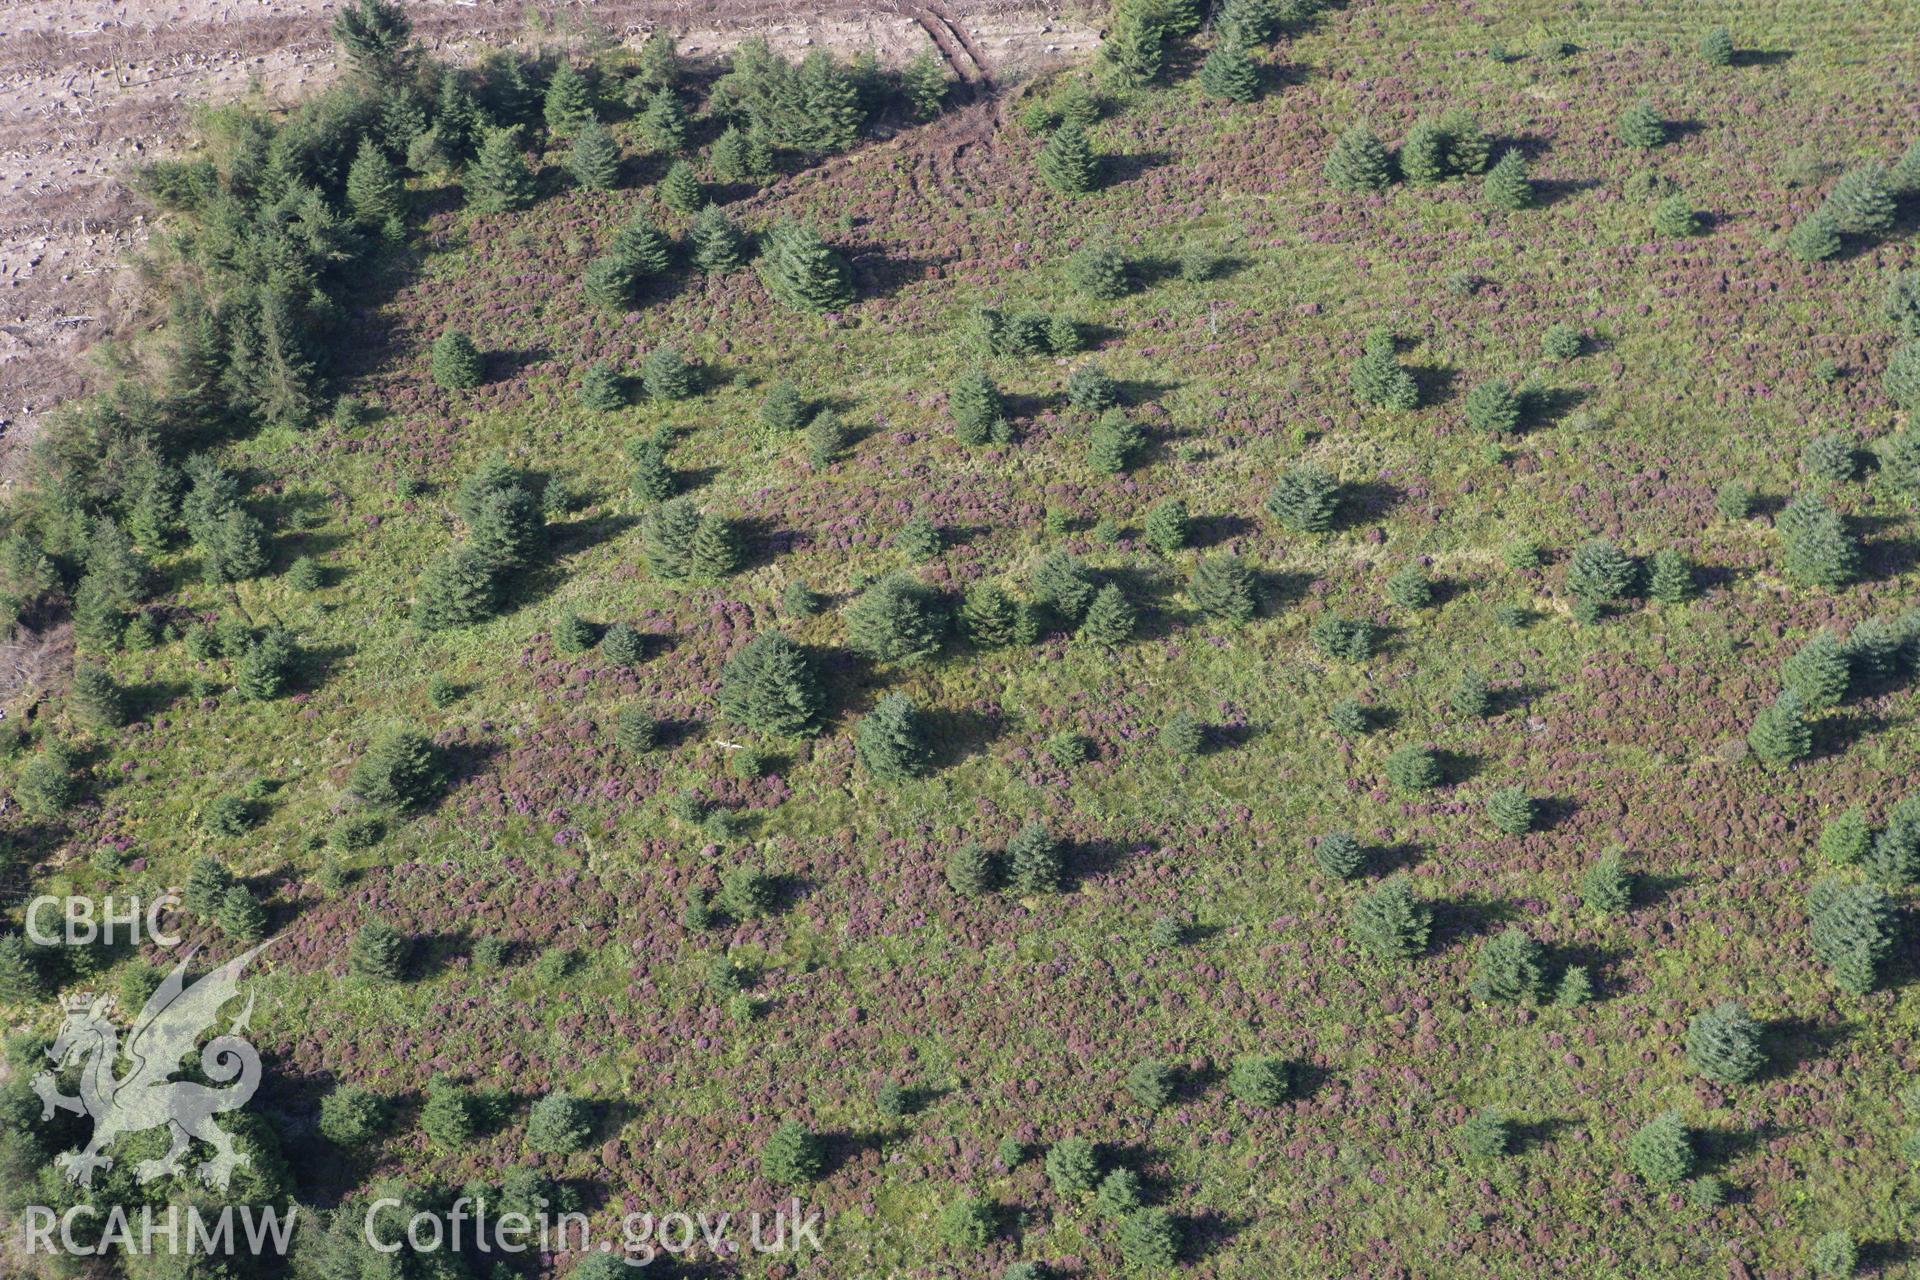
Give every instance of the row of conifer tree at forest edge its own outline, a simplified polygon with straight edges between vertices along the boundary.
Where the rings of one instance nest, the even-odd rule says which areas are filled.
[[[205,112],[202,150],[147,169],[142,185],[169,216],[169,301],[157,377],[125,375],[51,424],[0,547],[0,593],[15,625],[38,630],[69,617],[82,654],[68,698],[74,724],[110,731],[130,716],[129,697],[90,656],[172,642],[233,660],[235,697],[270,702],[294,686],[304,658],[288,630],[232,618],[175,632],[156,603],[168,586],[148,557],[187,545],[210,583],[237,584],[267,572],[274,533],[214,451],[222,441],[261,428],[309,426],[324,412],[351,426],[369,410],[333,389],[348,292],[413,233],[412,180],[451,181],[478,216],[531,206],[541,189],[527,149],[541,139],[564,150],[567,179],[591,189],[619,187],[626,160],[604,121],[624,112],[667,164],[655,194],[690,225],[679,245],[640,211],[582,274],[588,299],[614,313],[634,309],[672,272],[754,269],[777,304],[827,314],[855,300],[851,272],[817,228],[793,222],[746,229],[727,216],[722,198],[854,145],[867,129],[932,119],[949,94],[944,68],[929,54],[897,71],[816,51],[794,64],[749,41],[710,86],[702,116],[687,105],[697,75],[658,34],[622,69],[500,52],[467,69],[421,58],[397,6],[358,0],[333,25],[349,76],[278,119],[242,106]],[[1027,643],[1062,627],[1091,645],[1125,644],[1139,622],[1126,593],[1062,552],[1042,559],[1023,600],[990,583],[953,602],[904,574],[876,582],[844,611],[850,648],[877,661],[915,661],[958,639],[979,647]],[[544,524],[570,497],[493,459],[466,476],[453,497],[466,537],[420,578],[413,619],[425,632],[469,626],[506,607],[514,577],[542,553]],[[1823,854],[1866,875],[1820,881],[1808,901],[1814,948],[1844,991],[1867,992],[1881,979],[1900,918],[1887,888],[1920,879],[1920,797],[1898,804],[1877,828],[1858,810],[1837,816],[1819,838]],[[1782,667],[1780,697],[1753,721],[1748,743],[1763,766],[1783,769],[1813,751],[1813,718],[1853,695],[1887,689],[1920,669],[1920,609],[1814,637]],[[1471,116],[1457,113],[1419,124],[1393,149],[1363,124],[1341,133],[1324,162],[1329,187],[1354,194],[1468,177],[1495,209],[1525,211],[1536,195],[1520,152],[1501,152]],[[723,579],[744,561],[740,530],[682,497],[663,442],[649,438],[630,449],[633,494],[650,504],[641,546],[649,570],[668,578]],[[1857,479],[1861,458],[1834,435],[1810,443],[1802,463],[1811,485],[1776,517],[1785,575],[1809,590],[1841,587],[1862,572],[1859,540],[1821,491]],[[729,661],[717,700],[729,720],[771,736],[820,732],[826,698],[815,664],[797,644],[768,632]],[[1920,194],[1920,143],[1892,164],[1852,169],[1786,240],[1785,251],[1812,262],[1893,228],[1899,204]],[[1641,559],[1596,539],[1568,555],[1566,582],[1576,620],[1592,625],[1638,598],[1679,606],[1695,592],[1694,566],[1672,548]],[[1202,93],[1227,102],[1259,96],[1255,47],[1314,15],[1312,0],[1227,0],[1209,19],[1211,46],[1195,77]],[[342,821],[344,846],[432,799],[446,775],[430,740],[400,731],[374,743],[349,782],[367,810]],[[1077,79],[1023,113],[1041,179],[1066,197],[1098,188],[1104,169],[1089,135],[1102,105]],[[1203,19],[1192,0],[1127,0],[1117,9],[1101,57],[1119,81],[1151,84]],[[1048,1177],[1115,1202],[1127,1259],[1146,1267],[1176,1255],[1172,1220],[1071,1139],[1047,1154]],[[1472,979],[1478,999],[1579,1004],[1591,993],[1585,970],[1553,968],[1541,946],[1517,927],[1487,940]],[[959,893],[1058,888],[1063,855],[1037,823],[995,853],[970,844],[953,852],[947,877]],[[1066,388],[1097,470],[1126,472],[1146,444],[1114,381],[1086,362]],[[1408,959],[1426,948],[1433,920],[1405,876],[1390,876],[1354,904],[1353,936],[1380,957]],[[1731,1002],[1699,1013],[1684,1044],[1695,1070],[1722,1083],[1753,1079],[1764,1063],[1760,1024]],[[926,773],[934,754],[918,708],[890,694],[855,729],[860,763],[881,780]],[[657,347],[631,380],[600,364],[580,371],[574,394],[590,410],[698,394],[697,374],[672,346]],[[1275,476],[1264,513],[1297,535],[1333,529],[1345,490],[1331,471],[1301,462]],[[1896,348],[1883,379],[1897,405],[1920,410],[1920,272],[1889,280],[1882,307]],[[14,799],[35,820],[54,820],[82,794],[78,753],[49,736],[17,772]],[[1235,556],[1215,553],[1197,560],[1186,590],[1199,613],[1232,625],[1256,615],[1256,574]],[[194,869],[188,908],[242,941],[263,935],[267,914],[251,892],[210,859]],[[1355,400],[1385,410],[1417,408],[1421,392],[1387,331],[1373,332],[1350,371]],[[1082,338],[1068,319],[975,315],[968,336],[987,350],[1072,355]],[[1686,1181],[1695,1162],[1684,1123],[1670,1113],[1647,1123],[1626,1153],[1635,1171],[1658,1186]],[[953,431],[969,444],[1013,439],[1005,400],[984,370],[949,389]],[[12,934],[0,939],[0,998],[39,1000],[85,953],[58,962]],[[1138,273],[1112,238],[1093,237],[1064,267],[1086,297],[1113,298],[1138,287]],[[768,425],[804,432],[817,462],[844,448],[845,426],[781,383],[761,410]],[[22,1117],[10,1090],[5,1157],[18,1185],[52,1193],[50,1140]],[[1516,429],[1528,411],[1525,390],[1494,379],[1462,397],[1467,424],[1493,437]],[[789,1124],[766,1140],[764,1168],[777,1182],[803,1184],[823,1163],[817,1136]],[[689,899],[689,921],[764,913],[772,896],[766,878],[743,866],[715,899]],[[1310,640],[1330,660],[1366,661],[1383,639],[1367,620],[1325,614]],[[404,938],[375,920],[354,940],[353,965],[365,977],[395,981],[406,973]],[[451,390],[480,384],[486,360],[462,330],[436,336],[429,371]],[[1291,1089],[1286,1062],[1254,1055],[1235,1063],[1228,1088],[1249,1105],[1269,1105]],[[1578,886],[1589,910],[1622,911],[1633,896],[1633,871],[1611,855],[1591,865]],[[622,623],[601,634],[571,615],[555,627],[556,645],[637,661],[641,639]],[[1911,426],[1880,443],[1877,465],[1897,491],[1920,498],[1920,437]],[[1387,757],[1389,782],[1410,793],[1439,785],[1444,761],[1411,744]],[[1334,831],[1313,842],[1313,859],[1331,877],[1357,878],[1367,861],[1357,837]],[[483,1101],[449,1086],[429,1096],[422,1125],[468,1131]],[[363,1137],[383,1124],[373,1095],[343,1088],[325,1124]],[[1508,786],[1487,796],[1490,824],[1517,835],[1537,823],[1535,798]],[[536,1107],[543,1142],[562,1149],[583,1126],[577,1101],[558,1094]],[[1677,191],[1648,190],[1658,235],[1698,235],[1700,219]],[[1147,514],[1146,541],[1166,551],[1189,545],[1188,512],[1171,498]],[[1619,117],[1619,140],[1649,150],[1665,144],[1669,126],[1648,101]],[[1459,1131],[1461,1150],[1488,1158],[1509,1149],[1507,1121],[1486,1113]],[[1384,584],[1395,608],[1430,608],[1437,584],[1411,565]],[[1461,716],[1488,715],[1494,698],[1482,673],[1465,672],[1450,695]],[[939,553],[941,532],[922,518],[902,528],[897,544],[917,561]],[[258,797],[234,796],[206,820],[231,835],[256,821]],[[1207,727],[1183,712],[1163,728],[1168,751],[1196,755]],[[943,1217],[942,1231],[964,1242],[992,1227],[977,1203]],[[626,750],[651,748],[656,726],[629,707],[615,729]],[[1147,1061],[1128,1080],[1142,1102],[1171,1094],[1166,1069]],[[1559,324],[1541,338],[1549,358],[1577,358],[1586,335]],[[1728,521],[1752,517],[1756,494],[1733,481],[1715,502]],[[1339,704],[1334,722],[1355,736],[1375,727],[1360,703]],[[302,557],[285,571],[296,591],[321,585],[321,566]],[[1543,549],[1524,540],[1504,553],[1513,569],[1538,568]],[[1716,66],[1732,60],[1731,38],[1715,31],[1699,52]],[[1071,733],[1047,745],[1063,764],[1086,753]],[[819,604],[801,587],[781,607],[803,615]],[[564,1194],[544,1183],[510,1187],[510,1195]],[[245,1141],[265,1152],[273,1135],[255,1123]],[[1819,1246],[1833,1259],[1852,1248],[1836,1235]],[[726,826],[689,803],[677,817]]]

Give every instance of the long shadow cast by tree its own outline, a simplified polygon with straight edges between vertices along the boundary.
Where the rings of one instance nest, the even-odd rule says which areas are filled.
[[[1767,1056],[1761,1079],[1785,1079],[1808,1064],[1831,1056],[1857,1034],[1857,1028],[1846,1022],[1824,1022],[1806,1018],[1793,1017],[1769,1021],[1764,1025],[1762,1043]]]
[[[932,766],[936,771],[952,767],[975,755],[983,755],[991,744],[1004,734],[1006,727],[1005,716],[995,713],[935,706],[923,709],[922,720],[933,748]]]
[[[1504,900],[1472,896],[1427,899],[1426,904],[1433,916],[1429,953],[1439,953],[1494,933],[1517,918],[1517,913],[1512,904]]]

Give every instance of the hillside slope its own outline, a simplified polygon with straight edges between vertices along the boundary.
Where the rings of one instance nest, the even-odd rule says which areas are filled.
[[[1909,1265],[1917,1017],[1909,927],[1864,995],[1838,989],[1810,942],[1805,894],[1832,867],[1817,838],[1850,807],[1879,827],[1915,787],[1914,640],[1810,717],[1812,752],[1778,768],[1755,759],[1748,734],[1809,637],[1912,616],[1920,529],[1891,466],[1820,479],[1801,460],[1819,437],[1877,457],[1905,422],[1881,376],[1900,340],[1881,299],[1914,258],[1915,196],[1892,229],[1804,263],[1783,242],[1856,161],[1896,162],[1912,142],[1915,35],[1894,4],[1598,4],[1568,23],[1547,8],[1351,3],[1262,49],[1260,97],[1234,106],[1194,88],[1211,36],[1178,47],[1168,84],[1117,94],[1091,133],[1103,185],[1071,199],[1040,183],[1022,101],[982,100],[724,203],[749,230],[809,220],[849,262],[856,301],[822,318],[777,306],[751,266],[722,276],[677,269],[628,313],[585,297],[583,273],[637,208],[679,239],[690,221],[655,202],[664,164],[619,122],[635,166],[617,191],[574,189],[553,146],[531,208],[482,216],[422,179],[420,235],[365,282],[339,387],[372,408],[220,444],[273,535],[266,575],[211,588],[192,548],[153,556],[174,630],[218,616],[285,625],[307,658],[289,698],[228,697],[239,665],[173,641],[102,659],[140,706],[122,731],[87,730],[56,697],[34,727],[84,744],[85,800],[14,833],[43,893],[177,884],[209,852],[252,883],[281,935],[255,1017],[273,1118],[297,1135],[336,1081],[413,1100],[440,1074],[513,1095],[512,1117],[449,1151],[403,1123],[340,1176],[296,1156],[303,1196],[336,1196],[392,1176],[451,1188],[526,1162],[587,1187],[590,1213],[784,1203],[759,1154],[788,1117],[826,1137],[827,1254],[812,1263],[739,1258],[739,1275],[992,1276],[1022,1258],[1090,1278],[1121,1268],[1116,1219],[1050,1184],[1042,1148],[1089,1138],[1178,1218],[1191,1276],[1799,1276],[1823,1232],[1850,1230],[1878,1275]],[[986,580],[1035,600],[1035,569],[1065,550],[1138,611],[1131,637],[1104,643],[1052,618],[1033,643],[989,648],[949,634],[924,661],[874,661],[849,646],[849,604],[897,570],[959,602]],[[492,456],[552,496],[547,538],[491,621],[424,635],[412,622],[424,574],[467,536],[459,486]],[[1490,208],[1478,176],[1352,194],[1325,180],[1328,150],[1358,120],[1391,143],[1455,108],[1528,161],[1533,207]],[[743,532],[744,565],[712,582],[664,578],[650,558],[630,447],[657,435],[683,494]],[[818,736],[757,735],[720,705],[728,660],[776,629],[810,653],[827,699]],[[362,808],[349,772],[397,724],[430,734],[450,781],[423,811],[328,843]],[[1587,621],[1569,563],[1590,538],[1696,566],[1689,598],[1660,603],[1637,585]],[[1830,589],[1788,575],[1775,516],[1817,489],[1860,541],[1859,571]],[[1059,891],[955,892],[949,861],[970,840],[998,853],[1039,821],[1060,844]],[[1762,1023],[1769,1065],[1748,1083],[1716,1083],[1688,1065],[1688,1021],[1730,999]],[[932,752],[926,776],[883,780],[858,756],[859,725],[895,692],[922,709]],[[1353,910],[1398,871],[1433,915],[1429,942],[1398,963],[1365,948]],[[597,363],[630,377],[669,343],[696,366],[696,394],[588,409],[577,388]],[[1109,374],[1145,442],[1117,475],[1096,465],[1097,419],[1067,403],[1069,378],[1091,360]],[[983,356],[967,335],[976,307],[1073,321],[1086,353]],[[520,1103],[559,1088],[601,1104],[593,1143],[571,1156],[527,1156]],[[1627,1162],[1634,1132],[1669,1109],[1691,1129],[1695,1179],[1649,1188]],[[1257,615],[1240,626],[1203,614],[1190,574],[1226,551],[1256,570]],[[1535,999],[1486,999],[1482,949],[1513,925],[1544,947]],[[1357,405],[1350,371],[1382,326],[1420,395],[1405,411]],[[410,981],[380,986],[350,975],[349,944],[376,917],[416,939]],[[1307,462],[1341,482],[1330,530],[1290,531],[1268,496]],[[852,431],[833,457],[760,415],[784,378]],[[956,437],[953,389],[980,366],[1004,394],[1012,430],[976,446]],[[1290,1097],[1252,1106],[1227,1088],[1234,1060],[1256,1053],[1294,1063]],[[430,347],[453,327],[485,356],[480,386],[447,391],[430,377]],[[1090,298],[1065,264],[1109,241],[1132,265],[1123,297]],[[1512,1154],[1475,1163],[1456,1150],[1456,1128],[1485,1107],[1512,1121]],[[1616,849],[1639,882],[1624,910],[1583,906],[1582,875]],[[643,656],[627,664],[561,634],[576,620],[637,630]],[[992,1240],[976,1249],[941,1211],[969,1194],[999,1207]],[[1511,429],[1488,428],[1476,390],[1501,380],[1527,391]],[[1365,866],[1347,881],[1315,862],[1317,839],[1352,832]],[[1156,548],[1146,520],[1169,497],[1192,514],[1187,546]],[[1669,136],[1644,150],[1620,141],[1621,114],[1647,99]],[[1488,805],[1511,787],[1536,801],[1526,830],[1502,831]],[[1439,785],[1411,790],[1390,757],[1431,747]],[[1699,220],[1695,235],[1656,232],[1652,211],[1675,192]],[[659,722],[652,751],[615,740],[623,706]],[[1374,651],[1346,661],[1329,621],[1372,624]],[[1695,47],[1723,21],[1745,53],[1715,67]],[[1133,1068],[1167,1063],[1176,1089],[1151,1109]],[[770,907],[742,908],[738,867],[771,876]],[[686,917],[695,889],[735,908],[703,930]],[[895,542],[916,516],[942,534],[922,559]],[[1754,514],[1729,518],[1718,496],[1731,480],[1752,486]],[[208,823],[222,799],[244,794],[258,825]],[[515,944],[504,972],[472,960],[480,935]],[[1584,969],[1592,999],[1555,1002],[1568,968]],[[284,571],[306,555],[325,577],[300,591]],[[1581,335],[1570,357],[1542,350],[1553,325]],[[1469,672],[1491,686],[1484,715],[1459,690]]]

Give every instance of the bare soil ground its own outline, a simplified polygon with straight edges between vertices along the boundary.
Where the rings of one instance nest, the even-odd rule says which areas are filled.
[[[125,265],[147,234],[147,208],[124,181],[135,166],[176,146],[184,135],[188,104],[258,94],[271,104],[296,100],[336,74],[328,26],[337,4],[326,0],[15,0],[0,18],[0,477],[6,477],[39,416],[87,386],[87,349],[139,323],[140,287]],[[974,83],[1009,78],[1090,51],[1098,37],[1086,16],[1039,0],[817,0],[804,6],[767,0],[587,0],[533,5],[520,0],[414,0],[409,6],[417,37],[430,50],[454,58],[481,44],[564,44],[605,37],[635,45],[662,24],[679,33],[687,55],[713,58],[756,33],[789,53],[819,44],[847,52],[871,48],[889,63],[903,62],[933,43],[961,79]]]

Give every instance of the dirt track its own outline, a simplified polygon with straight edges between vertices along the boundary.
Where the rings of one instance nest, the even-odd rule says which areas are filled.
[[[336,72],[327,31],[336,0],[13,0],[0,21],[0,475],[46,409],[85,388],[85,350],[126,328],[137,310],[138,283],[121,267],[147,234],[143,206],[121,181],[133,166],[168,149],[182,136],[188,103],[261,93],[268,102],[286,102],[326,82]],[[1091,50],[1097,38],[1084,16],[1040,0],[820,0],[804,6],[760,0],[580,0],[531,4],[518,0],[414,0],[408,5],[418,39],[430,49],[456,57],[482,44],[575,44],[595,32],[635,44],[660,24],[680,33],[684,53],[714,56],[755,33],[790,52],[818,44],[846,51],[873,48],[888,62],[903,62],[932,44],[965,82],[988,83]]]

